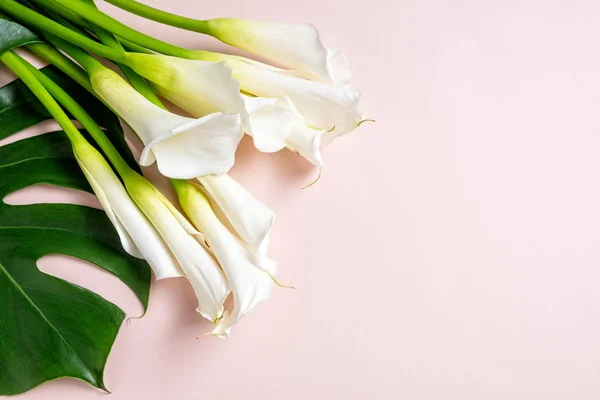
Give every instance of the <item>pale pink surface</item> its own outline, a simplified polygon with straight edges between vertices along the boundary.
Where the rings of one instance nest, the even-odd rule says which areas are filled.
[[[378,120],[339,140],[325,150],[326,167],[321,182],[305,191],[300,190],[317,172],[293,153],[260,154],[245,140],[233,175],[278,213],[270,253],[280,262],[280,281],[293,283],[298,290],[275,289],[272,300],[238,324],[229,340],[194,338],[210,328],[194,311],[195,297],[184,281],[174,280],[153,284],[149,314],[123,327],[107,365],[106,378],[112,400],[271,399],[549,400],[558,399],[594,400],[600,398],[600,118],[600,48],[599,1],[412,1],[372,0],[237,1],[147,0],[149,4],[196,17],[231,16],[317,24],[328,46],[346,49],[351,62],[355,85],[363,90],[365,115]],[[141,313],[134,297],[118,280],[75,261],[52,257],[41,262],[41,268],[89,287],[124,308],[131,317]],[[223,48],[201,36],[141,20],[102,3],[101,8],[160,38],[190,47]],[[80,382],[66,379],[48,383],[21,397],[30,400],[102,399],[106,396]],[[42,191],[18,195],[39,199]]]

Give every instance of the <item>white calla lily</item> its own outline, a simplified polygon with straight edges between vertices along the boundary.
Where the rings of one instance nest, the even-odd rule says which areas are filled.
[[[274,262],[270,264],[268,273],[260,266],[248,247],[238,238],[232,234],[219,219],[211,207],[209,201],[199,188],[190,183],[183,181],[178,181],[175,186],[181,205],[194,224],[205,236],[207,243],[222,267],[230,283],[234,299],[234,308],[226,311],[217,323],[212,334],[221,337],[228,337],[231,329],[236,322],[249,312],[255,309],[261,303],[269,298],[273,285],[273,280],[269,274],[274,274],[275,270]]]
[[[125,179],[130,194],[138,206],[157,230],[171,250],[186,277],[190,281],[198,300],[198,312],[207,319],[214,322],[222,317],[224,309],[223,305],[230,292],[229,285],[223,272],[215,260],[208,252],[204,246],[204,237],[188,221],[159,191],[140,175],[135,174]]]
[[[204,21],[208,26],[207,33],[228,44],[268,59],[287,68],[298,71],[303,78],[344,86],[350,84],[350,70],[346,56],[341,50],[327,50],[321,40],[318,30],[311,24],[292,24],[229,18],[218,18]]]
[[[232,69],[234,77],[240,82],[241,90],[258,97],[275,98],[282,98],[286,97],[290,100],[297,111],[304,119],[307,125],[316,129],[326,131],[322,136],[322,143],[326,144],[331,142],[334,138],[347,133],[357,128],[364,121],[363,114],[359,109],[360,91],[346,87],[342,87],[327,83],[312,81],[280,73],[253,63],[247,62],[241,58],[212,54],[211,58],[225,60]]]
[[[126,53],[125,62],[140,75],[152,82],[159,94],[195,117],[201,117],[215,112],[236,113],[240,115],[245,130],[249,129],[248,117],[240,93],[239,83],[232,76],[231,71],[223,62],[217,62],[183,59],[169,56],[154,54]]]
[[[206,174],[227,172],[234,164],[235,152],[243,134],[239,114],[211,114],[199,119],[187,118],[172,113],[159,107],[146,99],[117,74],[109,69],[103,68],[92,72],[90,78],[93,89],[111,108],[125,120],[139,136],[145,146],[140,159],[140,164],[146,166],[156,162],[161,173],[167,177],[186,179]]]
[[[77,161],[100,202],[108,217],[115,227],[119,235],[124,249],[134,257],[146,259],[153,270],[157,280],[184,276],[173,254],[168,246],[151,223],[136,205],[117,176],[103,157],[93,146],[82,140],[73,145],[74,154]]]
[[[299,154],[318,167],[323,168],[323,161],[320,149],[321,140],[326,131],[313,128],[307,125],[303,117],[298,112],[289,98],[285,97],[279,99],[244,96],[253,130],[251,134],[256,148],[263,152],[275,152],[287,148]]]
[[[237,234],[247,245],[261,265],[266,258],[270,232],[275,220],[275,213],[258,200],[228,174],[210,175],[198,177],[198,181],[206,190],[214,207],[220,211]]]

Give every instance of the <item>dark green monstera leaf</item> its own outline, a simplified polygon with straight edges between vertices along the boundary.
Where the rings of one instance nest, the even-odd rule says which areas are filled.
[[[25,27],[17,23],[7,19],[0,19],[0,33],[1,37],[0,42],[0,54],[25,44],[39,42],[40,40],[37,35]]]
[[[118,307],[86,289],[39,271],[35,263],[44,255],[57,254],[72,256],[92,263],[116,276],[132,290],[146,309],[148,302],[151,275],[147,262],[130,257],[122,248],[118,235],[103,211],[82,206],[62,204],[9,205],[0,201],[0,395],[11,395],[24,392],[44,382],[61,377],[75,377],[104,390],[103,372],[109,352],[126,315]],[[63,132],[59,131],[19,141],[0,147],[0,199],[11,193],[38,183],[45,183],[92,192],[73,157],[70,144]],[[21,81],[15,81],[0,89],[0,140],[51,117]],[[44,72],[53,78],[81,104],[107,130],[107,134],[133,167],[135,162],[124,139],[118,119],[106,107],[68,78],[52,68],[45,68]],[[0,19],[0,53],[38,39],[30,31],[13,22]]]

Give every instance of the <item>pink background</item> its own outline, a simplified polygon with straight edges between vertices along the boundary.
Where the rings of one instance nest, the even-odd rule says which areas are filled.
[[[348,51],[356,87],[362,88],[365,115],[379,121],[338,140],[325,150],[326,167],[320,183],[304,191],[299,189],[314,178],[316,171],[293,153],[259,154],[244,140],[233,175],[279,214],[270,251],[280,264],[280,280],[296,285],[297,290],[275,290],[272,300],[239,324],[229,340],[194,338],[210,328],[194,311],[195,299],[185,282],[176,280],[154,283],[148,316],[123,327],[107,365],[106,378],[113,400],[130,399],[280,399],[541,400],[566,399],[589,400],[600,398],[600,64],[600,1],[466,1],[371,0],[235,1],[147,0],[148,4],[195,17],[230,16],[317,24],[328,46]],[[78,261],[51,256],[39,262],[42,269],[93,289],[136,317],[141,307],[121,282]],[[200,35],[143,21],[105,4],[99,6],[144,31],[186,47],[223,48]],[[64,379],[42,385],[21,398],[31,400],[90,400],[107,398],[100,392],[74,380]],[[42,194],[58,201],[82,197],[39,188],[11,197],[12,202],[40,200]]]

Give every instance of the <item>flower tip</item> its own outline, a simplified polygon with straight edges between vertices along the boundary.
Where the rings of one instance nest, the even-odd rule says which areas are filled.
[[[304,190],[316,184],[320,179],[322,175],[322,172],[323,168],[319,168],[319,173],[316,179],[307,185],[301,188],[301,190]]]
[[[361,126],[363,123],[368,122],[374,122],[375,124],[376,120],[372,119],[364,119],[360,121],[357,124],[357,128]]]
[[[265,270],[265,271],[276,285],[282,288],[289,289],[297,289],[293,286],[289,285],[284,285],[280,283],[270,271]]]
[[[206,333],[201,335],[197,337],[196,336],[196,340],[198,340],[207,336],[211,336],[216,337],[223,339],[226,339],[227,337],[227,336],[212,332],[208,332]]]
[[[223,329],[223,327],[216,326],[214,330],[212,332],[208,332],[197,337],[196,336],[196,340],[209,336],[216,337],[221,339],[225,339],[229,338],[229,333],[230,329]],[[219,318],[220,321],[223,318]]]

